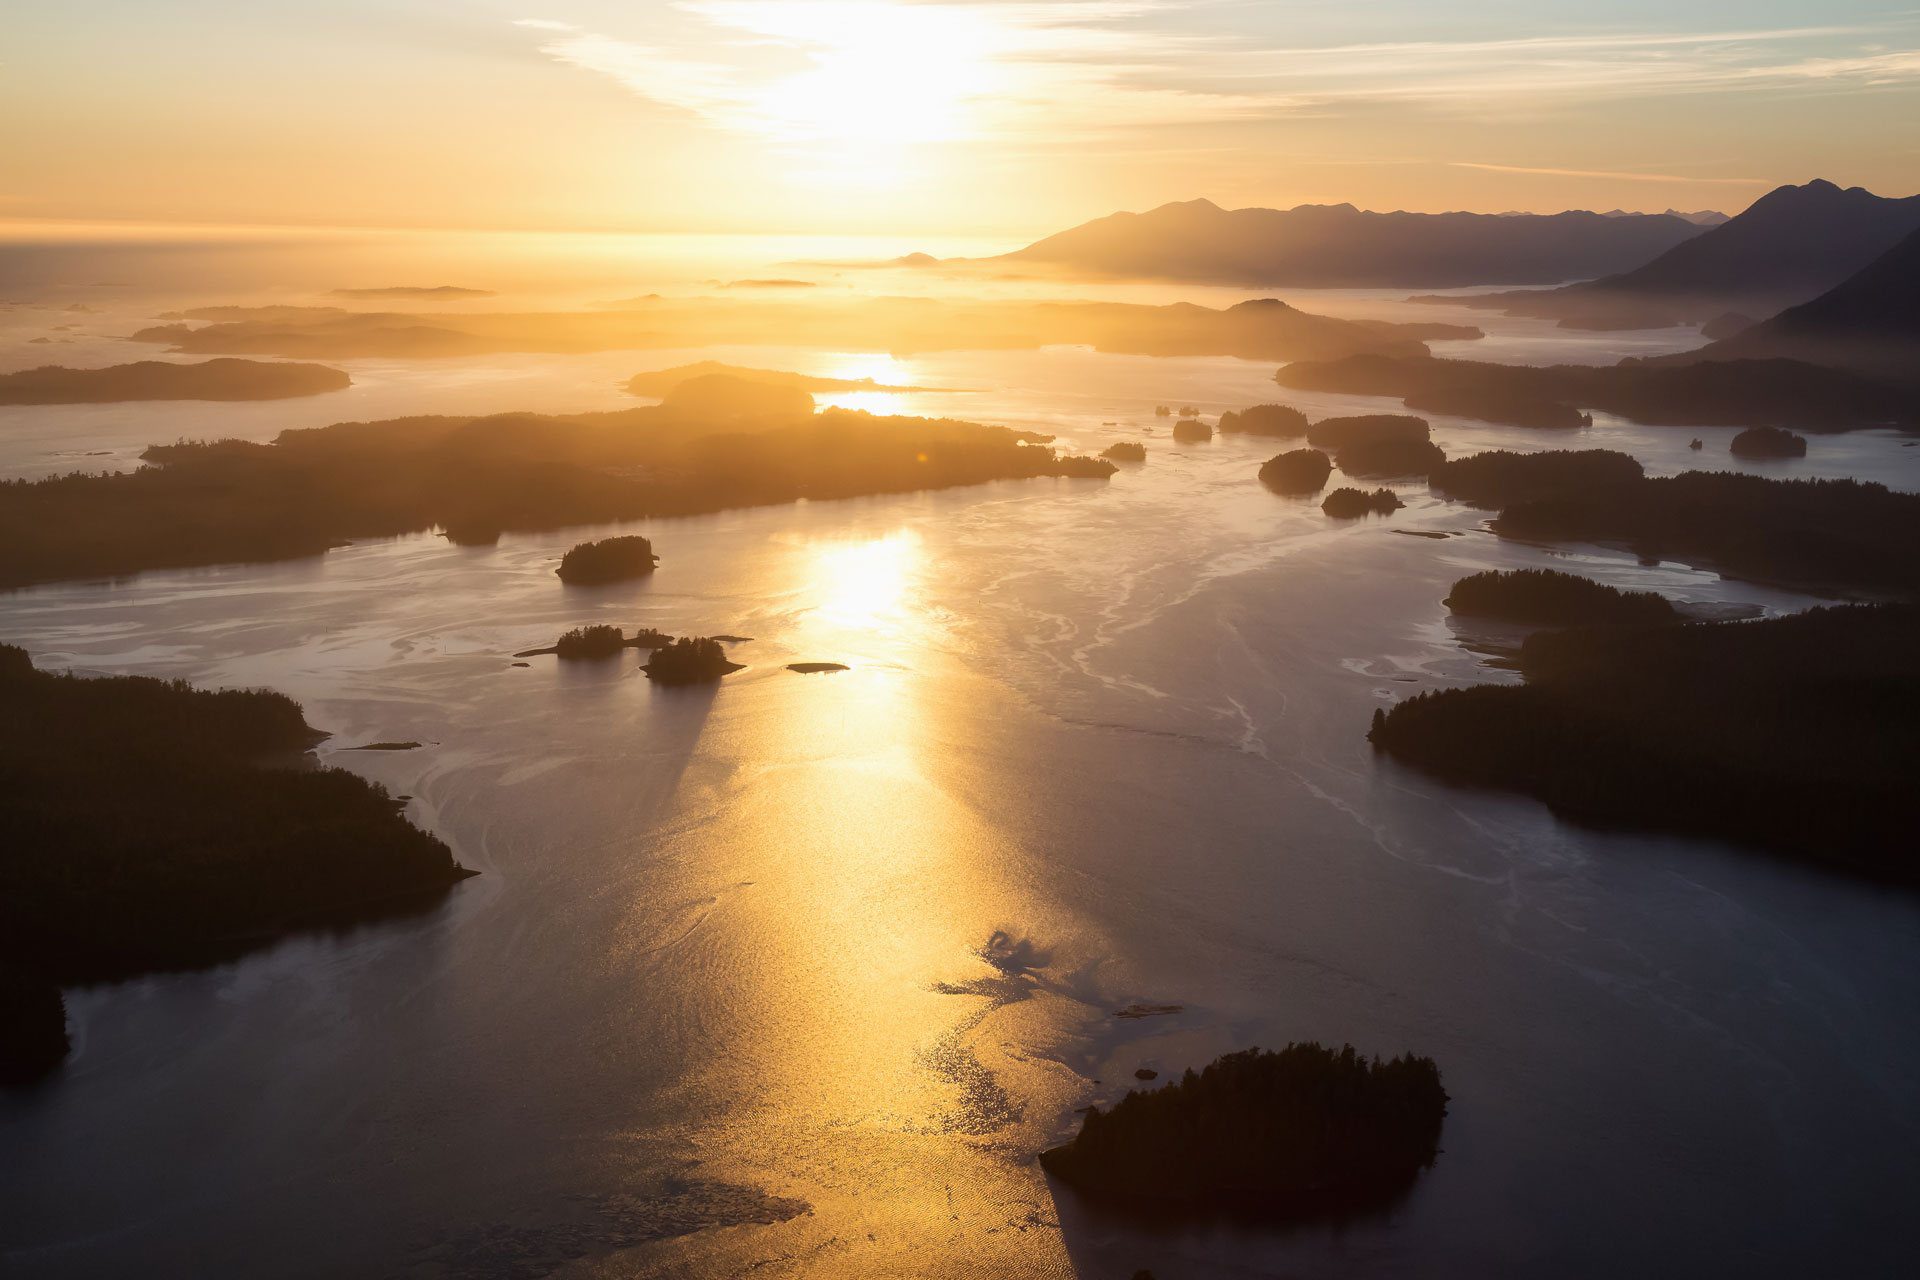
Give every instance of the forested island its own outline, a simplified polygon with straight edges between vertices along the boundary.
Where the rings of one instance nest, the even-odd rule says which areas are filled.
[[[283,432],[272,445],[230,441],[153,446],[142,456],[157,465],[127,474],[79,475],[0,483],[0,589],[71,578],[116,576],[152,569],[313,557],[345,541],[443,528],[484,542],[504,531],[533,531],[770,504],[938,489],[997,480],[1048,477],[1105,479],[1117,469],[1107,460],[1061,456],[1026,433],[952,420],[877,416],[838,408],[744,427],[685,409],[672,398],[662,406],[572,415],[426,416]]]
[[[1353,487],[1343,487],[1328,494],[1322,504],[1322,511],[1330,517],[1341,519],[1355,519],[1371,514],[1389,514],[1405,505],[1392,490],[1384,487],[1368,492]]]
[[[651,628],[641,628],[632,636],[627,636],[621,627],[597,624],[571,630],[561,635],[552,646],[521,651],[514,654],[515,659],[553,654],[564,660],[589,660],[610,657],[627,649],[656,650],[673,642],[673,637]]]
[[[1387,1061],[1307,1041],[1273,1053],[1252,1049],[1228,1055],[1159,1089],[1130,1092],[1107,1112],[1090,1109],[1076,1138],[1039,1156],[1044,1170],[1087,1196],[1128,1206],[1164,1205],[1189,1209],[1232,1210],[1284,1218],[1335,1216],[1390,1203],[1435,1161],[1449,1100],[1435,1062],[1407,1054]]]
[[[1920,880],[1912,832],[1912,763],[1920,754],[1920,615],[1910,604],[1826,608],[1764,621],[1539,632],[1527,638],[1518,657],[1525,684],[1426,692],[1375,715],[1369,738],[1383,752],[1450,782],[1515,790],[1537,797],[1562,816],[1595,826],[1642,828],[1724,839],[1893,879]]]
[[[634,579],[652,574],[659,560],[646,536],[629,535],[577,544],[564,554],[555,572],[562,581],[571,585],[598,585]]]
[[[1313,425],[1307,432],[1308,444],[1334,451],[1335,461],[1343,473],[1356,478],[1377,478],[1426,475],[1445,461],[1445,454],[1430,441],[1431,428],[1424,419],[1406,415],[1364,415],[1326,419]]]
[[[699,637],[683,637],[655,649],[650,660],[643,668],[649,679],[666,685],[681,685],[714,682],[744,666],[728,659],[719,639]]]
[[[1316,493],[1323,488],[1332,470],[1331,460],[1320,449],[1302,448],[1277,455],[1262,465],[1258,474],[1261,482],[1274,492],[1292,495]]]
[[[1587,411],[1600,411],[1646,425],[1711,426],[1778,426],[1821,432],[1920,422],[1920,395],[1875,378],[1789,359],[1745,359],[1683,363],[1628,360],[1614,366],[1524,366],[1421,357],[1397,357],[1368,354],[1329,361],[1297,361],[1277,371],[1276,382],[1292,389],[1397,397],[1409,407],[1446,405],[1437,410],[1514,425],[1568,427]]]
[[[1311,425],[1305,434],[1308,445],[1335,451],[1356,445],[1373,444],[1408,444],[1426,442],[1431,438],[1430,424],[1417,416],[1393,414],[1370,414],[1327,418]]]
[[[1245,434],[1262,437],[1287,438],[1298,438],[1306,435],[1310,424],[1305,414],[1293,407],[1276,404],[1262,404],[1238,411],[1228,411],[1222,414],[1218,423],[1218,430],[1223,434]]]
[[[248,401],[305,397],[348,388],[353,380],[343,371],[319,364],[223,358],[191,363],[148,361],[85,369],[51,365],[0,374],[0,405],[44,405],[169,400]]]
[[[1551,626],[1648,624],[1675,621],[1679,614],[1665,598],[1653,592],[1627,592],[1567,573],[1551,570],[1486,571],[1457,580],[1443,602],[1456,614],[1486,617],[1530,625]]]
[[[4,1039],[43,1061],[64,1036],[50,1011],[58,1008],[57,986],[222,961],[297,929],[332,926],[421,908],[468,874],[442,841],[408,823],[387,791],[344,770],[270,765],[272,759],[297,760],[318,738],[293,700],[266,691],[199,691],[181,683],[136,677],[88,679],[36,671],[24,650],[0,645],[0,967],[11,969],[0,1011],[24,1023],[4,1027]]]
[[[1354,478],[1424,477],[1446,462],[1445,452],[1429,441],[1387,440],[1357,441],[1338,450],[1335,461],[1343,473]]]
[[[1146,450],[1141,443],[1129,441],[1122,441],[1109,446],[1101,452],[1101,457],[1110,461],[1135,463],[1144,462],[1146,458]]]
[[[1173,424],[1172,433],[1174,441],[1182,443],[1203,443],[1211,441],[1214,433],[1212,428],[1197,417],[1183,415]]]
[[[1785,429],[1773,427],[1754,427],[1737,433],[1730,443],[1730,452],[1737,457],[1752,459],[1778,459],[1804,457],[1808,448],[1806,438]]]

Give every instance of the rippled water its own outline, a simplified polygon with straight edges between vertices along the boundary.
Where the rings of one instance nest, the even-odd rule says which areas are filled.
[[[1272,441],[1172,446],[1153,403],[1238,407],[1273,395],[1267,366],[1112,357],[1068,349],[910,359],[768,350],[353,366],[359,387],[307,403],[0,411],[0,461],[11,475],[46,471],[53,448],[130,458],[140,443],[181,433],[248,433],[426,408],[616,407],[618,378],[695,355],[969,390],[871,405],[1045,427],[1084,449],[1143,438],[1150,458],[1106,483],[1047,481],[640,523],[663,557],[651,582],[589,591],[562,589],[551,568],[581,529],[462,549],[426,536],[352,546],[319,560],[45,588],[0,598],[0,634],[50,666],[276,687],[304,701],[330,761],[387,783],[481,875],[423,918],[286,943],[229,967],[70,993],[77,1054],[43,1092],[0,1100],[0,1242],[8,1275],[873,1276],[1353,1275],[1900,1274],[1914,1245],[1908,1193],[1920,1174],[1920,912],[1914,899],[1707,844],[1572,830],[1524,799],[1453,791],[1373,758],[1362,737],[1372,707],[1424,688],[1498,678],[1438,603],[1452,579],[1480,568],[1560,563],[1688,600],[1798,609],[1807,598],[1598,551],[1505,544],[1416,485],[1392,520],[1338,524],[1253,482]],[[1236,1047],[1311,1038],[1435,1056],[1454,1099],[1440,1162],[1392,1215],[1340,1229],[1151,1228],[1094,1214],[1045,1182],[1031,1158],[1146,1065],[1167,1073]],[[597,665],[508,656],[589,620],[740,636],[742,671],[711,691],[650,687],[632,656]],[[1873,433],[1824,439],[1778,474],[1861,474],[1920,489],[1920,452]],[[1645,429],[1604,421],[1581,439],[1628,449],[1661,472],[1724,458],[1728,432]],[[1561,437],[1438,419],[1446,449],[1563,446]],[[1380,402],[1288,396],[1315,414]],[[346,751],[380,739],[426,742],[412,753]],[[786,662],[843,661],[847,673],[799,676]],[[1537,326],[1495,342],[1551,343]]]

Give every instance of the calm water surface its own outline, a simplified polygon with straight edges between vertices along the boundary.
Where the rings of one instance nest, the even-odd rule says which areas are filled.
[[[1481,568],[1560,564],[1690,601],[1795,610],[1808,598],[1595,550],[1505,544],[1416,485],[1392,520],[1338,524],[1253,482],[1271,441],[1172,446],[1153,403],[1235,407],[1273,397],[1269,366],[1055,351],[917,357],[764,350],[354,365],[356,389],[308,402],[0,410],[0,469],[38,475],[94,453],[126,465],[146,441],[441,409],[618,407],[621,377],[700,356],[966,390],[848,402],[1044,428],[1082,449],[1142,438],[1150,457],[1107,483],[1044,481],[635,524],[663,554],[652,581],[590,591],[562,589],[551,569],[582,529],[462,549],[428,536],[359,545],[310,561],[44,588],[0,598],[0,634],[51,667],[276,687],[305,702],[327,761],[387,783],[481,875],[422,918],[287,942],[232,966],[69,993],[77,1053],[45,1090],[0,1100],[0,1257],[9,1276],[821,1276],[1524,1276],[1904,1274],[1919,1236],[1909,1202],[1920,1168],[1920,912],[1914,900],[1703,843],[1576,831],[1524,799],[1454,791],[1374,759],[1362,738],[1371,709],[1421,689],[1505,678],[1478,654],[1513,637],[1462,630],[1438,603],[1453,578]],[[1072,1131],[1075,1108],[1119,1096],[1139,1066],[1174,1072],[1232,1048],[1310,1038],[1435,1056],[1454,1099],[1441,1160],[1395,1212],[1341,1229],[1152,1228],[1095,1214],[1042,1179],[1031,1155]],[[711,691],[652,688],[629,656],[602,664],[513,663],[510,654],[587,621],[739,634],[742,671]],[[1823,438],[1778,474],[1857,474],[1920,489],[1920,457],[1887,434]],[[1629,449],[1659,472],[1698,464],[1682,432],[1602,422],[1581,441]],[[1448,452],[1565,446],[1561,437],[1436,419]],[[1554,335],[1519,328],[1488,345],[1530,353]],[[1380,401],[1287,396],[1316,416]],[[405,754],[348,750],[379,739],[425,742]],[[807,659],[849,663],[840,675],[788,673]],[[1717,466],[1731,431],[1699,432]],[[1589,335],[1566,358],[1607,358]]]

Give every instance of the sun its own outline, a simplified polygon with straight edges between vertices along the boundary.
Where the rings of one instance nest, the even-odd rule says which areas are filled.
[[[974,133],[979,104],[993,92],[996,75],[994,26],[974,9],[874,3],[802,3],[757,14],[756,26],[767,35],[788,40],[804,51],[806,66],[795,73],[773,79],[755,93],[754,109],[765,133],[776,140],[819,150],[839,159],[880,158],[907,146],[961,140]]]

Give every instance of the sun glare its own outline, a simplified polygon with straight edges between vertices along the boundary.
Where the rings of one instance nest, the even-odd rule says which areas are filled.
[[[870,379],[881,386],[910,386],[916,381],[911,372],[899,359],[884,353],[849,353],[829,359],[822,376],[848,380]],[[913,410],[914,393],[882,390],[841,390],[816,393],[816,402],[821,406],[863,411],[879,415],[907,414]]]
[[[888,630],[902,625],[906,612],[906,600],[921,552],[917,536],[903,530],[883,537],[857,541],[824,541],[813,548],[810,592],[815,613],[821,621],[843,629]]]
[[[753,110],[768,138],[806,150],[828,180],[876,184],[887,181],[916,146],[963,139],[975,132],[977,105],[995,87],[995,28],[987,18],[970,9],[870,3],[799,3],[755,10],[750,23],[758,34],[791,41],[805,50],[806,66],[793,74],[777,77],[753,93]]]

